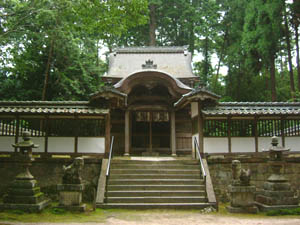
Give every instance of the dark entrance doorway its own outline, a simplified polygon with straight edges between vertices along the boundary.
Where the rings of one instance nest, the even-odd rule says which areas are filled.
[[[158,152],[161,154],[170,154],[171,150],[170,149],[170,127],[169,112],[141,112],[137,111],[133,112],[132,119],[132,152],[134,154],[140,154],[143,152]]]

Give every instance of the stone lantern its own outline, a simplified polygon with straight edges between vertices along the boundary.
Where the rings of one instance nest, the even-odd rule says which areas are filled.
[[[23,141],[12,145],[13,147],[17,148],[17,153],[14,158],[16,162],[22,166],[22,171],[18,174],[8,190],[8,194],[4,196],[3,200],[3,204],[0,205],[0,208],[5,209],[15,209],[33,212],[40,211],[44,208],[50,204],[50,200],[45,198],[43,193],[40,192],[40,188],[37,183],[33,176],[30,172],[29,168],[34,160],[32,156],[32,149],[38,147],[38,145],[35,145],[30,138],[30,132],[23,132]]]
[[[34,144],[31,139],[30,137],[30,133],[26,131],[24,132],[23,133],[23,141],[12,145],[15,148],[17,148],[17,153],[15,156],[15,160],[20,164],[23,166],[23,171],[19,174],[18,174],[16,178],[18,179],[25,180],[30,180],[34,179],[29,170],[29,167],[33,164],[31,164],[34,160],[34,158],[32,156],[32,149],[34,148],[38,148],[39,146]]]
[[[269,159],[268,163],[271,169],[271,174],[268,178],[263,187],[263,191],[256,196],[256,203],[261,211],[265,211],[277,209],[292,208],[298,208],[298,199],[294,196],[294,192],[291,190],[291,186],[287,179],[282,172],[282,168],[284,167],[285,161],[283,155],[283,153],[291,150],[281,146],[278,146],[278,137],[272,137],[271,145],[268,151],[269,155]]]

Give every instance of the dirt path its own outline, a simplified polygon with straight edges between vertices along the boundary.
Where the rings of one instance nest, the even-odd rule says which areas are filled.
[[[171,213],[139,213],[132,215],[125,214],[123,215],[110,216],[103,222],[65,223],[30,223],[0,222],[0,225],[68,225],[83,225],[81,224],[89,225],[93,225],[97,224],[102,225],[197,225],[201,224],[210,225],[220,224],[225,225],[290,225],[300,225],[300,218],[294,217],[295,218],[283,217],[259,217],[255,216],[254,218],[248,217],[226,216],[211,214],[185,213],[181,212],[177,214]]]

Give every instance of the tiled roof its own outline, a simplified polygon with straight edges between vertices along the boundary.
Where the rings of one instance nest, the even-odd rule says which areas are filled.
[[[119,91],[120,90],[117,90],[114,86],[108,87],[110,86],[105,86],[101,88],[97,91],[97,92],[90,95],[91,98],[95,97],[93,96],[98,96],[102,94],[109,93],[109,92],[123,97],[127,97],[127,94],[124,93]]]
[[[187,101],[194,96],[196,96],[198,94],[206,94],[210,96],[215,99],[219,99],[220,97],[220,96],[210,91],[203,87],[199,87],[201,88],[194,89],[188,93],[183,95],[182,96],[175,104],[174,102],[174,106],[176,107],[182,104]]]
[[[239,115],[243,116],[260,115],[300,115],[300,102],[291,102],[293,103],[287,102],[226,102],[222,103],[222,101],[219,105],[212,107],[207,107],[202,110],[203,114],[209,116]]]
[[[70,114],[75,115],[73,114],[80,115],[101,115],[109,113],[107,109],[102,109],[94,107],[88,105],[89,101],[0,101],[0,114],[40,114],[44,115],[53,114],[57,115],[57,114],[61,115]]]
[[[191,53],[184,47],[128,47],[126,48],[119,48],[117,49],[109,55],[109,69],[107,75],[104,76],[112,78],[124,78],[131,74],[144,69],[144,65],[147,64],[147,61],[151,61],[157,70],[170,74],[174,77],[179,78],[186,78],[195,77],[192,70],[191,61]]]

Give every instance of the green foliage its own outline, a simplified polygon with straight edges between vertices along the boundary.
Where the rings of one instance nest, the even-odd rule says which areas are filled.
[[[25,211],[21,210],[12,210],[11,213],[18,215],[22,215],[26,213]]]
[[[58,208],[54,207],[55,208],[51,208],[51,213],[57,215],[62,215],[66,213],[66,210],[62,208]]]
[[[84,100],[101,86],[101,76],[107,69],[107,63],[99,59],[100,43],[113,36],[121,35],[131,28],[147,22],[147,2],[143,0],[113,1],[52,0],[21,1],[17,0],[7,0],[0,8],[0,51],[5,54],[0,55],[0,95],[2,99],[13,100],[40,100],[44,91],[46,100]]]
[[[201,54],[202,58],[194,63],[194,73],[213,91],[222,96],[222,101],[270,101],[272,96],[271,88],[274,84],[277,97],[277,101],[298,100],[296,92],[294,99],[291,95],[289,75],[285,64],[287,53],[283,30],[283,14],[286,6],[289,15],[289,22],[294,28],[299,25],[298,0],[291,3],[279,0],[125,0],[103,1],[69,0],[35,0],[31,1],[13,0],[4,0],[0,6],[0,95],[2,100],[41,100],[45,91],[45,100],[86,100],[89,94],[95,92],[102,86],[101,77],[107,70],[108,66],[106,61],[99,58],[99,52],[103,46],[107,46],[110,52],[115,46],[144,46],[149,44],[149,27],[150,23],[149,5],[155,5],[156,35],[156,43],[160,46],[177,46],[188,45],[190,51],[194,54]],[[223,74],[218,70],[222,65],[228,68],[228,74]],[[218,66],[213,67],[212,62],[217,55]],[[276,59],[275,72],[271,73],[270,69]],[[276,84],[270,82],[271,75],[276,80]],[[295,34],[291,33],[292,45]]]
[[[281,209],[268,211],[266,214],[268,216],[276,216],[291,215],[300,215],[300,208],[296,208],[294,209]]]

